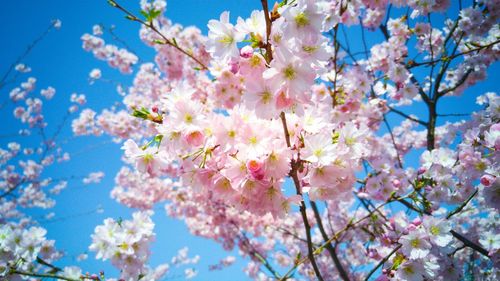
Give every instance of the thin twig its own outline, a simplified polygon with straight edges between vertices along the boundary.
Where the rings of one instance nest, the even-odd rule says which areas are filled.
[[[399,168],[401,168],[402,170],[403,166],[402,163],[401,158],[398,147],[397,146],[394,135],[390,126],[384,114],[383,119],[383,120],[390,134],[393,145],[396,152],[396,155]]]
[[[8,276],[17,274],[18,275],[28,276],[42,278],[49,278],[62,280],[71,281],[81,281],[81,279],[74,279],[59,275],[53,274],[46,274],[29,272],[12,269],[9,272]],[[87,279],[89,278],[85,278],[83,279]]]
[[[335,248],[330,244],[326,244],[326,248],[332,258],[337,269],[341,277],[344,281],[348,281],[350,280],[348,275],[342,264],[339,259]],[[328,236],[324,228],[320,214],[316,204],[314,201],[311,201],[311,206],[313,210],[316,220],[318,224],[318,227],[323,238],[325,242],[326,241],[328,240]]]
[[[468,197],[469,198],[465,201],[459,206],[454,210],[447,215],[446,218],[447,219],[449,219],[454,215],[462,211],[465,206],[469,203],[478,192],[478,189],[477,189]]]
[[[300,211],[304,225],[306,234],[308,253],[308,257],[318,280],[322,281],[324,280],[320,272],[314,256],[314,253],[311,234],[311,228],[307,216],[306,211],[306,207],[304,202],[302,199],[300,206]],[[296,190],[296,195],[302,195],[300,183],[297,172],[298,166],[296,161],[292,158],[291,165],[291,169],[289,175],[293,180]],[[280,116],[282,123],[285,136],[286,143],[289,148],[291,147],[290,135],[287,126],[285,114],[284,112],[281,112]],[[287,274],[280,280],[285,280],[288,274]]]
[[[266,52],[266,59],[267,63],[270,63],[273,59],[272,50],[270,41],[270,37],[272,25],[271,19],[269,14],[268,5],[268,1],[266,0],[261,0],[262,5],[265,18],[266,26],[266,42],[265,46]]]
[[[185,50],[176,44],[176,42],[168,38],[155,27],[152,21],[150,22],[146,22],[142,20],[126,9],[120,5],[114,0],[108,0],[108,2],[112,6],[122,11],[127,14],[127,18],[133,21],[139,22],[146,27],[150,29],[160,36],[164,41],[163,43],[173,47],[193,60],[202,67],[200,70],[206,70],[209,68],[197,58],[190,52]]]
[[[372,217],[373,213],[386,205],[395,201],[403,199],[408,196],[396,198],[391,198],[386,201],[380,205],[371,212],[355,221],[352,219],[341,229],[334,234],[330,239],[321,245],[321,247],[316,250],[315,254],[322,252],[319,250],[325,247],[329,244],[338,239],[340,235],[368,218]],[[289,270],[280,280],[286,280],[293,271],[300,265],[307,261],[311,257],[307,256],[296,262],[294,266],[291,268]]]
[[[368,281],[371,276],[390,258],[393,254],[399,250],[402,246],[400,243],[395,249],[394,249],[386,256],[370,271],[367,276],[367,277],[363,280]]]

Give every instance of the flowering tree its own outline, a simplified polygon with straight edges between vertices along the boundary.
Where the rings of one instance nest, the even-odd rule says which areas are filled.
[[[152,269],[147,266],[148,246],[154,236],[150,210],[156,203],[164,203],[168,215],[183,220],[193,234],[220,242],[226,251],[237,247],[242,257],[249,259],[245,274],[257,280],[441,280],[498,280],[500,237],[498,222],[500,126],[500,98],[494,93],[475,93],[481,111],[465,115],[467,119],[452,123],[449,118],[460,113],[442,114],[437,110],[452,96],[460,96],[471,86],[487,78],[487,69],[499,58],[500,34],[498,22],[500,2],[494,0],[474,1],[453,6],[447,0],[371,0],[341,1],[285,0],[272,6],[262,0],[262,9],[232,23],[228,12],[221,13],[219,20],[209,20],[207,38],[196,27],[183,27],[166,19],[166,1],[141,1],[141,13],[136,15],[116,0],[108,0],[110,5],[141,25],[140,38],[156,51],[155,63],[141,63],[130,88],[122,89],[124,109],[113,108],[99,113],[85,108],[71,124],[75,135],[110,135],[123,143],[125,164],[116,176],[111,196],[128,207],[143,209],[126,222],[109,219],[95,229],[91,249],[98,259],[111,259],[124,280],[157,280],[167,271],[167,265]],[[10,279],[25,276],[49,276],[67,280],[86,279],[103,280],[105,276],[82,276],[78,268],[59,269],[42,258],[43,229],[10,223],[2,227],[0,242],[4,272]],[[95,26],[92,33],[82,36],[83,48],[124,73],[132,73],[139,59],[131,50],[104,43],[102,26]],[[7,168],[1,188],[7,193],[30,180],[29,172],[41,164],[27,165],[20,163],[26,177],[13,180]],[[219,270],[235,261],[230,256],[212,267]],[[424,113],[410,114],[409,105],[425,107]],[[17,243],[14,232],[30,238],[30,243]],[[2,203],[15,212],[17,202],[3,198]],[[91,71],[91,82],[102,80],[100,70]],[[382,39],[370,46],[367,37],[375,33]],[[27,110],[19,109],[16,116],[37,112],[34,105]],[[410,165],[410,158],[418,154],[419,165]],[[180,261],[195,263],[182,251]],[[360,37],[358,47],[354,47],[352,33]]]

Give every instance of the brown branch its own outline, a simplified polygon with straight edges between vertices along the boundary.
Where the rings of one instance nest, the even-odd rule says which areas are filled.
[[[437,92],[437,97],[439,98],[449,93],[454,91],[464,83],[472,72],[473,72],[473,69],[469,69],[455,85],[449,88],[442,90],[444,91]]]
[[[487,250],[473,242],[464,236],[453,230],[450,231],[450,232],[453,236],[459,240],[465,245],[471,248],[485,256],[489,258],[489,254]]]
[[[71,281],[80,281],[83,279],[74,279],[59,275],[53,274],[48,274],[36,273],[24,271],[16,270],[17,269],[12,269],[8,272],[8,276],[17,274],[18,275],[28,276],[32,277],[45,278],[49,278],[62,280]],[[87,278],[83,277],[84,280],[90,278]]]
[[[386,201],[370,212],[366,215],[362,217],[355,221],[354,222],[352,218],[343,228],[338,231],[329,239],[324,243],[316,250],[314,254],[317,254],[321,252],[320,250],[325,247],[329,244],[338,239],[339,235],[340,235],[370,217],[378,210],[388,204],[398,200],[402,200],[408,196],[403,197],[395,198],[391,198]],[[280,280],[286,280],[291,273],[300,265],[311,258],[308,256],[303,258],[297,262],[295,264]]]
[[[275,270],[266,258],[261,254],[258,251],[251,243],[249,239],[245,233],[244,232],[240,232],[241,236],[240,239],[246,246],[250,248],[248,253],[259,260],[266,268],[275,278],[275,279],[279,279],[280,277],[279,273]],[[236,231],[239,231],[240,227],[235,223],[233,223],[234,228],[235,227]]]
[[[48,28],[39,36],[32,42],[31,42],[23,53],[23,54],[18,57],[16,61],[11,64],[0,80],[0,89],[10,82],[13,82],[14,79],[8,82],[6,81],[10,74],[14,69],[17,64],[21,63],[22,60],[27,57],[38,43],[44,39],[47,35],[54,27],[54,22],[52,22]],[[4,106],[2,105],[0,108]]]
[[[270,40],[271,28],[272,24],[271,19],[269,13],[268,5],[268,1],[266,0],[261,0],[261,2],[263,9],[265,17],[266,25],[266,42],[265,46],[266,52],[266,59],[267,63],[270,63],[273,59],[272,50]]]
[[[428,61],[424,62],[413,62],[413,61],[407,66],[410,68],[426,65],[429,65],[437,63],[444,60],[452,60],[458,57],[472,53],[477,51],[478,52],[484,49],[486,49],[500,43],[500,39],[486,45],[482,45],[476,48],[470,49],[466,51],[447,57],[442,57],[438,59]]]
[[[284,228],[280,227],[276,227],[275,229],[283,233],[284,234],[291,236],[296,239],[305,243],[307,243],[307,240],[303,238],[302,238],[296,234]],[[317,245],[313,243],[313,244],[316,248]]]
[[[454,215],[462,211],[465,206],[469,203],[478,192],[478,189],[477,189],[468,197],[469,198],[465,201],[459,206],[454,210],[449,213],[446,217],[446,219],[449,219]]]
[[[379,268],[396,252],[403,246],[400,244],[394,249],[386,256],[370,271],[367,276],[367,277],[363,280],[368,281],[369,279],[378,269]]]
[[[399,110],[388,105],[386,105],[389,109],[390,111],[395,113],[412,121],[422,125],[425,126],[427,126],[427,122],[420,120],[409,115]]]
[[[398,147],[397,146],[394,135],[390,126],[384,114],[383,119],[383,120],[390,134],[393,145],[396,152],[396,155],[399,168],[403,169],[403,165],[401,159],[401,158]]]
[[[336,252],[336,249],[331,245],[333,244],[328,244],[327,243],[326,248],[330,255],[341,277],[344,281],[348,281],[350,280],[348,275],[346,271],[340,261]],[[314,201],[311,201],[311,206],[313,210],[320,232],[325,242],[328,241],[328,236],[324,228],[320,214],[316,204]]]
[[[304,202],[302,199],[300,207],[300,211],[304,225],[306,234],[308,253],[308,257],[318,280],[322,281],[324,280],[320,272],[314,256],[314,253],[311,234],[311,227],[308,221],[306,211],[306,207]],[[302,195],[300,183],[297,172],[299,165],[300,164],[293,159],[291,161],[291,169],[289,175],[293,180],[296,190],[296,195]],[[285,113],[281,111],[280,116],[282,123],[285,136],[286,143],[289,148],[291,147],[290,135],[287,126]],[[286,274],[281,280],[286,279],[288,274]]]

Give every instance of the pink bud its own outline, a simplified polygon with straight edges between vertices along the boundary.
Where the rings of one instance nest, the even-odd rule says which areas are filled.
[[[426,172],[426,168],[424,167],[420,167],[417,172],[419,176],[420,175],[421,175]]]
[[[399,189],[401,187],[401,183],[398,179],[394,179],[392,182],[392,183],[394,187]]]
[[[240,51],[240,53],[241,57],[246,58],[250,58],[253,54],[253,49],[252,47],[247,45],[248,46],[244,46]]]
[[[253,173],[257,172],[258,171],[262,168],[263,165],[262,162],[255,160],[249,160],[246,165],[248,170]]]
[[[204,136],[202,132],[196,130],[196,131],[189,132],[185,137],[185,140],[189,145],[194,146],[199,146],[203,144],[204,140]]]
[[[230,62],[230,70],[233,74],[237,74],[239,70],[239,65],[237,61],[234,61]]]
[[[481,184],[486,187],[490,187],[495,181],[496,179],[494,176],[485,174],[485,175],[482,176],[480,180]]]
[[[154,113],[158,113],[158,107],[157,106],[153,106],[152,109],[152,110]]]
[[[377,259],[375,260],[381,259],[381,257],[376,249],[372,248],[371,247],[368,251],[368,257],[372,258],[373,259]]]
[[[292,105],[292,100],[286,96],[284,91],[281,91],[279,95],[277,97],[276,102],[276,106],[279,110],[280,109],[286,108]]]
[[[340,109],[341,112],[346,113],[349,111],[349,106],[346,104],[342,104],[344,105],[341,105],[339,109]]]
[[[252,177],[256,179],[257,180],[262,180],[264,177],[264,166],[262,162],[257,160],[249,160],[246,165],[247,168]]]

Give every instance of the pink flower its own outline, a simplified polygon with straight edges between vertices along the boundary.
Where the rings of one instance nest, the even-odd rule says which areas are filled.
[[[125,156],[130,159],[134,162],[136,167],[140,172],[144,173],[148,173],[153,176],[158,175],[165,166],[166,168],[166,161],[156,152],[154,147],[147,147],[143,149],[139,148],[137,144],[133,140],[129,139],[123,144],[122,149],[125,150]]]

